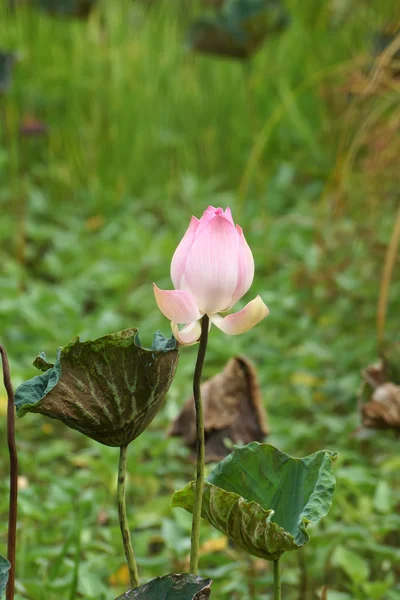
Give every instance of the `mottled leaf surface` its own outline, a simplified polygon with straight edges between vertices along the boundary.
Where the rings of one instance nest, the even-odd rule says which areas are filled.
[[[106,445],[119,446],[128,444],[145,430],[158,411],[173,379],[178,361],[178,352],[175,341],[162,339],[161,333],[156,334],[152,349],[142,348],[137,337],[137,329],[133,328],[107,335],[92,341],[81,342],[78,337],[59,350],[54,364],[48,362],[43,353],[38,356],[34,364],[43,374],[27,381],[16,389],[15,401],[18,417],[30,412],[36,412],[62,421],[67,425]]]
[[[159,577],[144,585],[134,590],[129,591],[115,600],[206,600],[210,597],[211,589],[211,580],[190,574],[184,574],[180,575],[172,574],[163,577]]]
[[[332,465],[338,455],[334,452],[320,451],[301,459],[286,455],[270,445],[254,442],[235,450],[218,465],[205,482],[202,510],[202,516],[218,529],[231,538],[242,548],[254,555],[269,560],[276,560],[283,552],[297,549],[309,541],[307,528],[310,523],[316,523],[329,512],[335,485]],[[194,492],[195,483],[191,483],[173,495],[173,506],[183,508],[191,512],[193,508]]]
[[[0,554],[0,598],[2,598],[4,592],[7,584],[8,578],[8,573],[11,565],[10,565],[9,561],[2,556]]]

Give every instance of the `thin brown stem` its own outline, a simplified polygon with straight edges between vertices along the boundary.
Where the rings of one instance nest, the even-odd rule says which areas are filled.
[[[11,381],[9,364],[7,354],[4,347],[0,344],[0,353],[2,358],[3,372],[3,379],[7,394],[8,399],[7,410],[7,438],[10,461],[10,485],[9,508],[8,541],[8,546],[7,557],[10,564],[9,576],[6,591],[6,600],[14,600],[15,580],[16,546],[17,512],[18,478],[18,466],[17,451],[15,441],[15,420],[14,391]]]
[[[198,574],[198,568],[200,537],[200,527],[202,500],[204,485],[205,442],[204,431],[204,421],[203,408],[201,398],[201,378],[205,357],[208,338],[209,322],[209,317],[204,314],[201,324],[201,335],[193,382],[193,388],[196,416],[197,451],[196,472],[196,480],[193,513],[191,541],[190,568],[190,573],[194,574]]]

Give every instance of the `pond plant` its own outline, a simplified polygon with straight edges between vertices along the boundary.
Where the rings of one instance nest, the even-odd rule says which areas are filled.
[[[208,206],[200,219],[192,217],[189,227],[173,255],[171,266],[171,277],[175,290],[163,290],[154,285],[155,298],[160,311],[171,321],[172,337],[167,339],[157,331],[150,349],[141,345],[137,328],[131,328],[83,342],[77,337],[59,349],[54,362],[49,362],[43,353],[35,359],[34,366],[42,373],[19,385],[14,396],[5,349],[1,346],[4,380],[8,395],[8,441],[10,452],[10,508],[8,558],[0,557],[0,597],[6,586],[6,600],[14,600],[17,492],[17,460],[15,446],[14,415],[21,417],[30,411],[56,419],[104,445],[119,448],[117,476],[117,504],[122,541],[129,572],[131,589],[117,599],[207,600],[211,592],[211,580],[206,573],[199,577],[199,544],[201,516],[227,536],[240,548],[250,554],[274,562],[274,600],[281,599],[280,557],[286,552],[298,549],[309,541],[308,526],[319,521],[330,509],[335,483],[332,467],[338,454],[323,450],[303,458],[294,458],[265,443],[254,442],[236,448],[204,479],[205,445],[203,409],[200,388],[209,332],[212,325],[229,335],[243,334],[262,322],[269,310],[259,295],[239,311],[226,315],[252,286],[255,268],[253,256],[240,226],[234,224],[231,210]],[[141,586],[129,527],[125,496],[128,446],[144,432],[160,408],[173,381],[179,358],[179,347],[199,344],[193,379],[197,443],[196,478],[173,495],[172,505],[193,513],[189,573],[163,575]]]

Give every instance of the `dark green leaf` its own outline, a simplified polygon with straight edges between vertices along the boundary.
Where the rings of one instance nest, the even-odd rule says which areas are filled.
[[[254,555],[270,560],[276,560],[283,552],[297,549],[309,541],[307,528],[310,523],[316,523],[329,512],[335,485],[332,465],[338,455],[334,452],[320,451],[302,459],[290,457],[270,445],[254,442],[246,446],[238,448],[219,464],[206,480],[203,497],[202,514],[211,524],[231,538],[242,548]],[[194,481],[173,495],[173,506],[184,508],[191,512],[193,508]]]
[[[127,592],[115,600],[206,600],[210,597],[211,589],[211,580],[188,574],[178,575],[172,574],[163,577],[159,577],[144,585],[134,590]]]
[[[145,430],[158,411],[172,382],[178,361],[178,351],[175,347],[175,340],[165,340],[157,333],[158,347],[150,350],[142,348],[138,342],[137,329],[133,328],[104,336],[92,341],[82,342],[77,338],[58,351],[55,364],[48,363],[44,355],[40,354],[33,364],[44,374],[27,381],[16,389],[15,402],[18,416],[22,416],[28,412],[36,412],[62,421],[69,426],[106,445],[119,446],[128,444]]]
[[[202,18],[194,22],[189,34],[189,43],[192,49],[201,52],[228,56],[245,59],[249,57],[262,43],[268,34],[281,30],[288,23],[285,8],[280,0],[229,0],[217,13],[215,17]]]
[[[6,587],[8,579],[8,573],[11,565],[10,565],[9,561],[2,556],[0,554],[0,598],[1,598]]]
[[[4,93],[8,90],[11,80],[13,66],[15,62],[15,55],[12,53],[4,52],[0,51],[0,93]]]
[[[83,18],[89,15],[97,0],[34,0],[34,4],[35,4],[47,12],[60,16],[79,17]]]

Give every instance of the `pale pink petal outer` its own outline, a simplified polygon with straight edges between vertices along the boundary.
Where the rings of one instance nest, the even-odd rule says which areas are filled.
[[[229,220],[232,224],[233,226],[234,224],[234,223],[231,210],[230,207],[227,207],[224,213],[225,218]]]
[[[193,216],[186,232],[181,241],[176,249],[172,259],[170,272],[172,281],[175,288],[178,289],[181,287],[180,283],[189,251],[194,239],[195,233],[200,221],[195,217]]]
[[[227,316],[223,318],[219,315],[211,315],[210,319],[220,330],[229,335],[238,335],[246,332],[250,330],[269,314],[269,310],[262,300],[260,296],[258,296],[246,305],[243,309],[236,313]]]
[[[188,346],[196,343],[199,339],[201,335],[201,325],[199,321],[195,321],[185,326],[182,330],[179,330],[177,323],[171,321],[171,327],[173,335],[178,342],[182,345]]]
[[[239,299],[243,297],[250,288],[254,278],[254,270],[255,272],[254,259],[251,250],[243,234],[242,228],[238,225],[236,225],[236,230],[238,231],[240,238],[239,246],[238,281],[236,288],[231,301],[230,308],[234,306]]]
[[[197,307],[195,299],[191,293],[187,291],[175,290],[161,290],[153,283],[153,288],[156,301],[160,310],[168,319],[177,323],[185,324],[200,319],[202,315]]]
[[[208,222],[202,231],[198,229],[187,259],[183,278],[181,280],[181,287],[191,291],[195,297],[199,310],[208,314],[224,311],[229,307],[238,282],[239,256],[239,234],[233,225],[223,216],[217,215]]]

